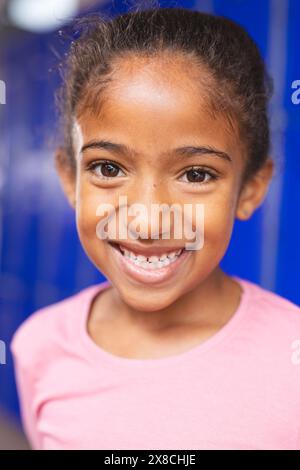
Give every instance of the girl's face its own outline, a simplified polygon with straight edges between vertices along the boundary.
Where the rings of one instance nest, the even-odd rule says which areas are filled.
[[[231,237],[235,217],[245,220],[262,201],[272,172],[270,160],[261,173],[239,192],[242,174],[245,163],[244,150],[236,132],[232,131],[225,117],[212,117],[207,108],[198,83],[186,74],[187,64],[174,62],[166,67],[162,61],[143,62],[138,59],[129,66],[119,67],[117,79],[110,85],[99,118],[87,108],[76,120],[75,141],[77,156],[77,175],[72,181],[64,168],[59,168],[65,189],[76,210],[77,228],[82,245],[92,262],[115,286],[123,300],[134,309],[153,311],[165,308],[218,272],[218,266],[226,251]],[[192,205],[192,230],[199,228],[199,214],[194,210],[197,204],[202,205],[204,245],[198,249],[185,249],[187,242],[192,242],[183,233],[182,239],[174,238],[174,216],[171,220],[170,238],[162,239],[163,228],[151,214],[152,204],[179,204],[184,214],[184,204]],[[139,211],[139,227],[135,232],[129,225],[136,217],[127,213],[127,226],[124,218],[118,220],[125,197],[128,207],[139,202],[146,211],[143,216]],[[117,231],[106,240],[97,233],[97,224],[114,213]],[[145,259],[137,265],[120,251],[126,250],[142,257],[158,256],[161,260],[150,269],[149,264]],[[125,239],[120,236],[119,230],[122,224],[128,229]],[[182,250],[181,254],[172,258],[171,252]],[[105,204],[109,204],[109,212],[101,211]],[[133,233],[138,233],[139,239],[133,239]],[[248,215],[243,215],[246,208]]]

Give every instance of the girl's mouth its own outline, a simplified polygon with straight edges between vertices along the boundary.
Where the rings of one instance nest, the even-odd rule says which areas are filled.
[[[182,264],[191,254],[191,250],[186,250],[185,248],[169,251],[155,255],[138,254],[132,251],[118,243],[112,242],[107,243],[112,249],[112,254],[120,269],[135,280],[146,283],[158,283],[170,279],[174,274],[178,272],[178,269]]]

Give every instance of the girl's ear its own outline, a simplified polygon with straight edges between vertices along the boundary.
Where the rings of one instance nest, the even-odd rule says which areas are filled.
[[[242,220],[246,220],[251,217],[252,213],[262,204],[270,184],[274,171],[274,162],[269,157],[263,166],[245,185],[240,194],[236,210],[236,218]]]
[[[67,154],[66,150],[61,147],[57,149],[55,156],[55,167],[60,179],[61,186],[68,200],[71,207],[75,209],[76,203],[76,170],[70,164],[69,157]]]

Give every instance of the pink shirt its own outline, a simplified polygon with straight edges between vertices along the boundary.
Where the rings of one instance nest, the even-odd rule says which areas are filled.
[[[88,287],[75,295],[35,312],[18,328],[11,343],[24,428],[33,449],[200,449],[300,449],[300,308],[286,299],[247,280],[232,276],[242,285],[243,293],[239,307],[229,321],[215,334],[195,347],[176,355],[153,359],[131,359],[113,355],[96,345],[87,333],[86,322],[91,301],[98,292],[110,285],[109,281]]]

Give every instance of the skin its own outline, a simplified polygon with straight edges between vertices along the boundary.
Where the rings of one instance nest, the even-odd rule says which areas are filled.
[[[187,64],[179,60],[170,61],[167,68],[160,60],[127,60],[123,58],[113,83],[108,86],[100,117],[93,114],[90,109],[83,109],[77,120],[75,139],[77,168],[76,175],[63,163],[62,150],[57,150],[56,167],[64,190],[71,205],[75,209],[78,233],[83,247],[91,261],[114,285],[94,299],[90,310],[87,327],[90,336],[98,345],[115,355],[133,358],[148,358],[168,356],[188,349],[211,336],[230,320],[239,305],[242,291],[240,286],[218,266],[229,245],[235,219],[246,220],[262,204],[273,174],[273,161],[269,158],[264,166],[240,191],[245,149],[238,135],[222,115],[214,116],[208,110],[204,92],[192,73],[187,74]],[[99,220],[95,210],[100,203],[111,203],[117,211],[119,195],[127,195],[128,204],[139,202],[149,207],[151,203],[203,203],[205,207],[205,239],[203,248],[195,251],[170,280],[154,286],[133,280],[118,269],[112,259],[111,248],[106,240],[100,240],[96,235],[96,226]],[[231,161],[209,154],[177,157],[172,149],[192,145],[213,147],[229,155]],[[82,146],[100,138],[124,144],[132,149],[132,154],[118,153],[108,150],[89,148],[80,153]],[[101,176],[101,166],[97,167],[97,174],[87,169],[89,164],[104,159],[117,163],[120,169],[119,175],[104,181]],[[149,238],[132,241],[140,246],[183,247],[183,240],[153,240]],[[193,166],[202,168],[202,182],[189,183],[186,173]],[[143,223],[143,232],[150,234],[151,226]],[[217,180],[212,180],[206,171],[219,175]]]

